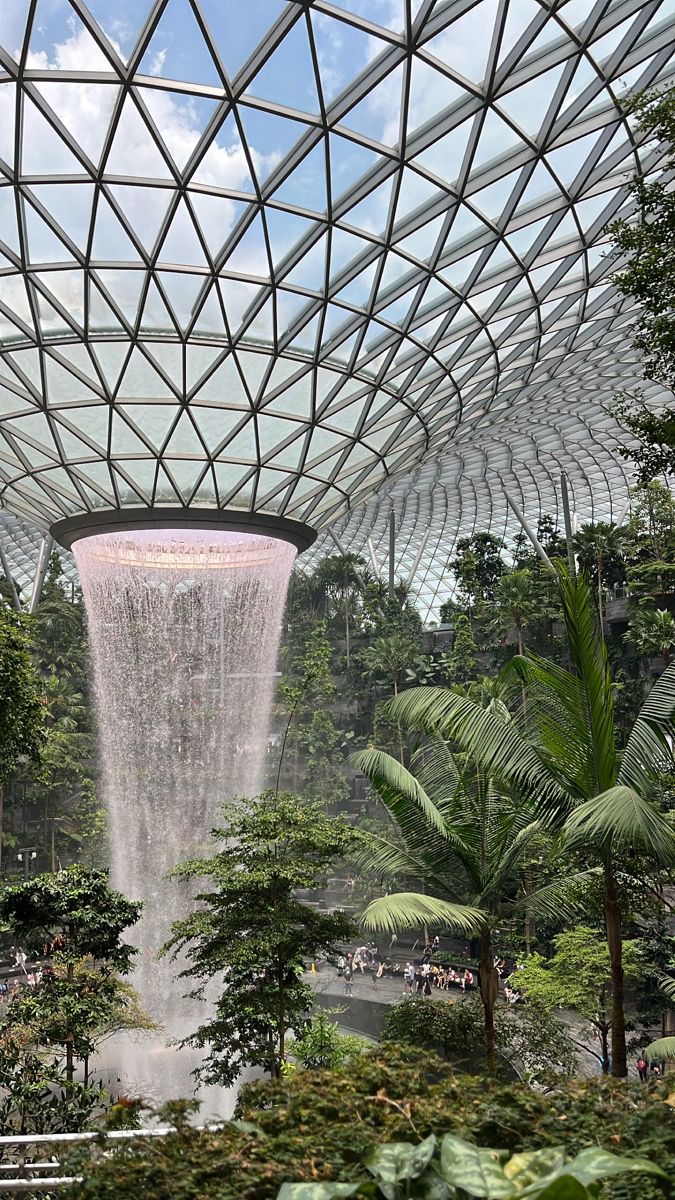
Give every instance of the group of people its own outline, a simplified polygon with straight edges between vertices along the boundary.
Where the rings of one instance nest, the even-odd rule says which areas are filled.
[[[459,987],[463,991],[472,988],[475,982],[474,974],[468,967],[456,969],[451,965],[443,966],[427,960],[417,965],[407,962],[403,973],[405,993],[416,993],[420,995],[431,996],[433,986],[441,990],[446,990],[452,987]]]

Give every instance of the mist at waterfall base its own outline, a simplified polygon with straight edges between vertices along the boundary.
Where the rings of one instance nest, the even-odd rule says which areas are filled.
[[[145,902],[141,920],[127,936],[139,949],[133,980],[143,1006],[164,1029],[161,1035],[118,1035],[104,1051],[100,1067],[108,1066],[111,1086],[122,1094],[144,1096],[154,1103],[194,1094],[193,1068],[201,1062],[202,1052],[175,1046],[177,1041],[193,1032],[208,1014],[204,1002],[183,997],[193,983],[176,978],[181,966],[155,956],[170,934],[171,923],[190,911],[190,888],[186,882],[165,878],[173,866],[185,858],[214,852],[209,837],[224,799],[257,794],[264,785],[268,727],[281,624],[288,583],[296,551],[286,541],[231,532],[155,530],[96,535],[76,542],[74,548],[88,619],[98,723],[101,785],[108,821],[111,884],[130,898]],[[201,1088],[202,1116],[229,1116],[234,1098],[221,1089]]]

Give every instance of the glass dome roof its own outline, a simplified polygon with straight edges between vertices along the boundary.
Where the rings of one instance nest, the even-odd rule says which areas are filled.
[[[0,7],[0,495],[4,507],[44,528],[59,519],[100,509],[148,506],[226,507],[278,514],[320,528],[335,520],[349,538],[394,504],[405,522],[432,520],[439,537],[448,521],[483,520],[503,471],[540,504],[547,482],[564,464],[580,496],[595,495],[598,511],[627,485],[611,449],[617,430],[604,408],[613,391],[641,378],[628,333],[632,311],[611,286],[602,230],[626,205],[626,183],[636,170],[658,171],[660,147],[640,142],[625,105],[631,93],[670,77],[675,16],[669,0],[341,0],[253,0],[116,0],[2,0]]]

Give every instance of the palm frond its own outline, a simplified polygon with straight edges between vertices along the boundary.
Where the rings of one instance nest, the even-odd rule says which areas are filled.
[[[675,1060],[675,1036],[667,1036],[652,1042],[642,1053],[647,1062],[654,1062]]]
[[[536,889],[518,900],[518,904],[528,916],[537,920],[550,920],[562,922],[570,922],[575,920],[583,908],[583,900],[575,899],[570,894],[574,887],[597,877],[599,871],[592,869],[574,873]]]
[[[489,870],[492,889],[498,890],[512,873],[528,846],[543,831],[543,824],[537,820],[530,820],[523,828],[518,828],[517,814],[513,814],[513,819],[508,821],[509,833],[507,838],[501,839],[497,842],[496,853],[489,855]]]
[[[373,747],[354,754],[351,761],[357,766],[368,779],[378,795],[400,823],[400,816],[409,817],[411,807],[414,811],[413,820],[418,823],[420,815],[428,825],[443,837],[446,833],[445,824],[437,808],[415,776],[390,755]]]
[[[485,921],[485,916],[479,909],[415,893],[397,893],[373,901],[367,906],[359,921],[363,928],[385,932],[393,932],[406,928],[416,929],[426,925],[435,928],[448,928],[464,934],[476,935]]]
[[[464,750],[473,756],[485,772],[496,781],[504,781],[534,799],[539,811],[550,816],[569,811],[572,801],[566,790],[554,777],[535,749],[518,732],[513,722],[506,721],[467,698],[446,689],[434,687],[421,687],[407,690],[388,703],[389,714],[405,728],[456,739]]]
[[[451,799],[454,795],[460,780],[461,768],[447,744],[440,736],[433,736],[413,753],[411,767],[418,781],[437,806],[443,801]]]
[[[618,765],[614,719],[614,694],[606,646],[600,630],[593,593],[583,574],[573,579],[563,565],[558,570],[563,613],[572,668],[579,678],[583,692],[585,716],[588,726],[593,753],[593,763],[596,780],[595,791],[603,791],[612,786],[616,779]]]
[[[379,834],[368,832],[361,832],[354,846],[350,851],[350,856],[366,875],[380,879],[400,879],[404,877],[422,878],[433,884],[443,887],[443,879],[437,879],[428,860],[410,853],[407,849],[396,844]]]
[[[636,720],[622,755],[618,781],[644,792],[650,790],[658,767],[672,762],[672,740],[675,733],[675,662],[662,674],[650,692]]]
[[[666,999],[675,1004],[675,979],[665,975],[659,975],[657,979],[657,985],[660,992]]]
[[[675,832],[665,818],[650,801],[634,789],[622,784],[618,784],[582,804],[569,816],[565,824],[564,832],[570,844],[576,846],[605,844],[610,845],[614,851],[639,849],[647,853],[660,863],[667,864],[675,861]]]

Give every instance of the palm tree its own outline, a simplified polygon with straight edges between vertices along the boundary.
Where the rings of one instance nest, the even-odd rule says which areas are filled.
[[[654,611],[639,611],[631,621],[627,639],[633,642],[640,654],[651,656],[659,655],[663,657],[664,666],[668,666],[671,660],[671,654],[672,648],[675,643],[675,618],[666,610],[658,610]]]
[[[483,605],[483,611],[487,617],[487,629],[503,640],[515,628],[517,639],[518,653],[522,655],[524,651],[523,633],[525,628],[533,622],[554,614],[554,610],[547,597],[540,579],[529,568],[522,568],[502,575],[497,584],[494,601]]]
[[[495,1074],[494,1009],[500,981],[494,963],[493,929],[519,909],[551,915],[559,913],[563,888],[552,884],[523,896],[519,869],[542,830],[541,822],[535,819],[529,802],[499,790],[470,756],[453,754],[443,739],[437,736],[414,755],[410,772],[384,751],[369,749],[356,754],[353,760],[368,779],[399,828],[395,840],[379,834],[362,833],[357,858],[367,871],[386,881],[410,877],[422,881],[427,893],[401,892],[370,902],[361,919],[366,928],[391,931],[423,924],[446,926],[479,935],[480,941],[479,989],[483,1006],[487,1072]],[[509,715],[500,699],[488,698],[486,707],[503,723]]]
[[[611,580],[619,582],[624,576],[623,552],[625,543],[625,533],[621,528],[606,522],[597,522],[583,525],[574,538],[574,547],[581,568],[595,584],[597,591],[597,597],[601,628],[604,624],[603,586]]]
[[[662,863],[675,860],[675,832],[657,806],[659,772],[673,761],[672,739],[675,735],[675,664],[668,667],[648,697],[621,753],[619,749],[612,682],[605,643],[599,630],[590,588],[585,578],[572,579],[562,566],[559,570],[564,621],[568,637],[571,672],[530,654],[512,659],[505,669],[506,677],[515,674],[529,691],[525,721],[508,720],[466,698],[440,688],[410,689],[389,705],[391,716],[405,726],[436,736],[454,737],[493,779],[501,781],[532,803],[538,815],[554,828],[562,828],[569,845],[594,858],[603,880],[605,920],[613,984],[612,1035],[613,1075],[627,1074],[622,953],[623,937],[617,877],[638,850]]]

